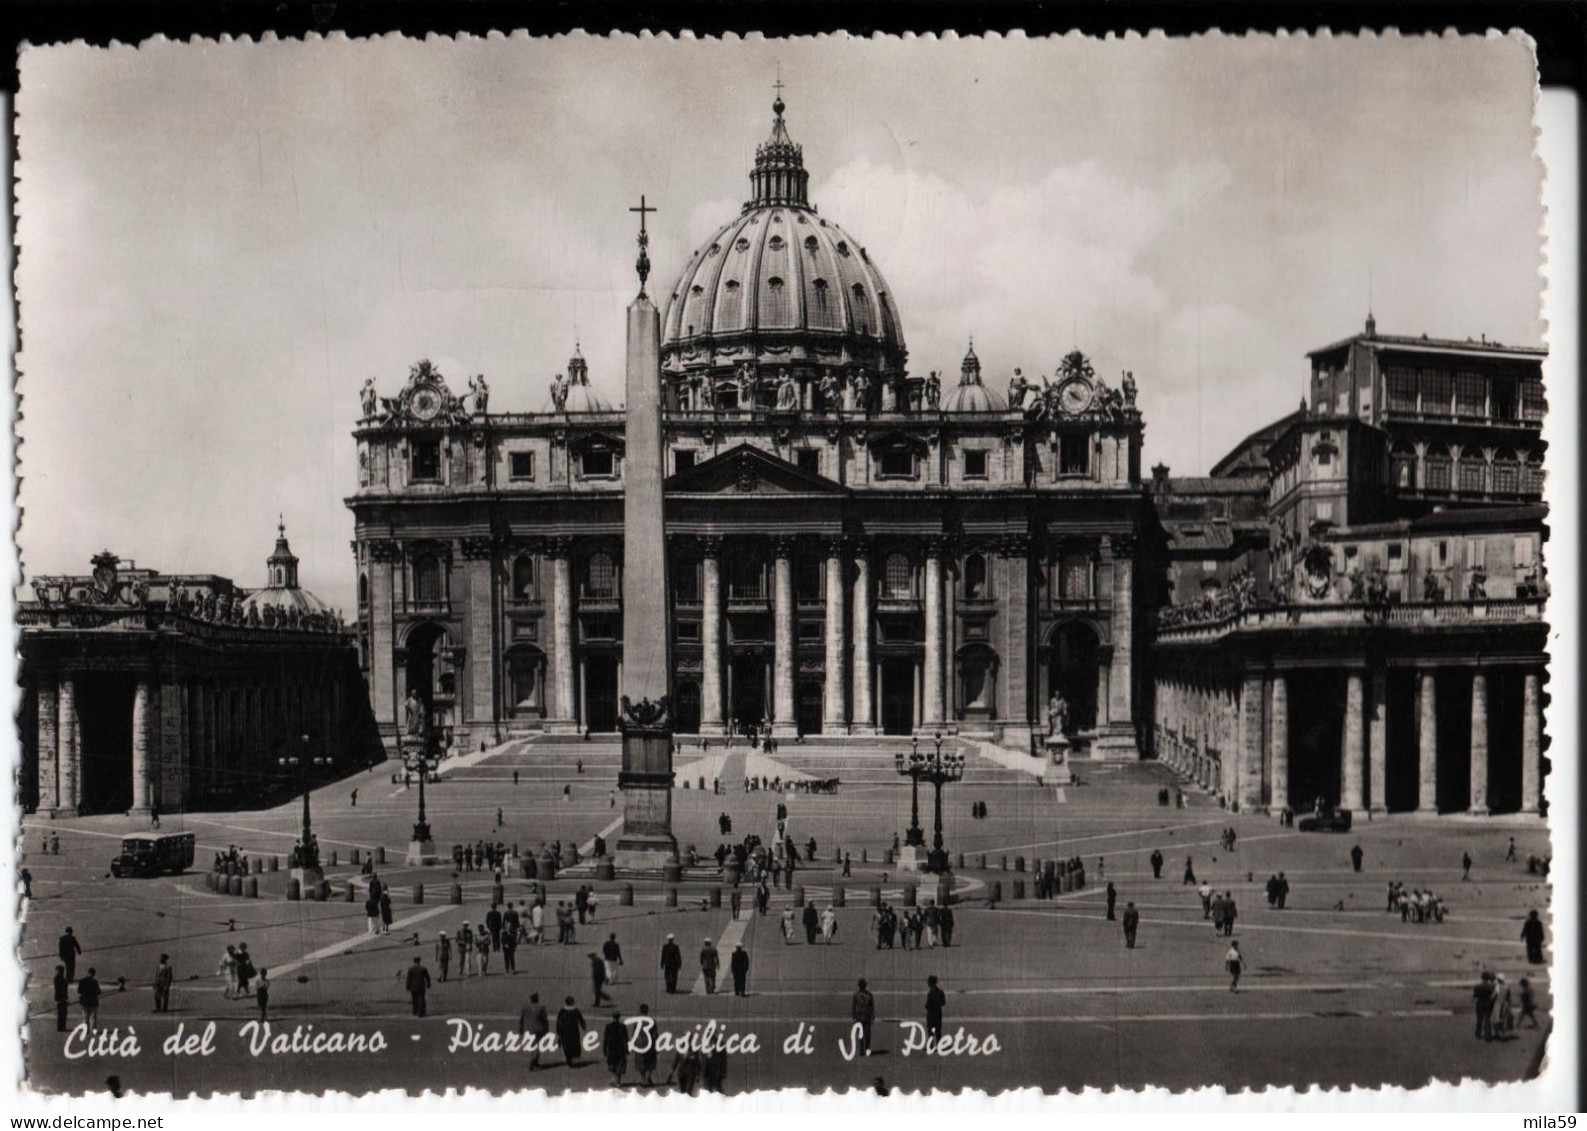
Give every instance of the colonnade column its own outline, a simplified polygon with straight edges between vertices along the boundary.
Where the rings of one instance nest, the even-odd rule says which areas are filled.
[[[1367,746],[1368,772],[1368,791],[1367,806],[1370,813],[1383,814],[1386,810],[1387,710],[1387,670],[1379,666],[1372,672],[1370,686],[1369,732]]]
[[[1365,766],[1364,685],[1362,672],[1351,669],[1346,676],[1346,710],[1344,724],[1341,807],[1354,811],[1363,808]]]
[[[158,739],[154,724],[155,714],[151,702],[151,685],[147,676],[139,676],[134,693],[132,715],[132,812],[147,814],[152,807],[152,761],[157,752]]]
[[[58,725],[59,715],[57,683],[53,674],[45,674],[37,681],[36,698],[36,810],[41,814],[48,814],[60,806]]]
[[[844,543],[839,537],[828,541],[825,568],[826,593],[824,634],[825,644],[825,693],[823,734],[842,734],[847,732],[847,674],[845,668],[848,651],[845,627],[845,572],[843,555]]]
[[[777,539],[774,548],[774,689],[773,735],[795,737],[797,733],[794,690],[795,642],[792,567],[793,545],[791,539]]]
[[[60,679],[57,698],[58,718],[57,734],[59,757],[59,806],[55,816],[72,817],[77,815],[81,799],[81,729],[75,695],[75,680],[68,676]]]
[[[1030,556],[1030,539],[1027,534],[1007,536],[999,545],[998,551],[1005,563],[1002,573],[1005,584],[1001,603],[1003,616],[1007,618],[1006,647],[1003,663],[1006,673],[1007,699],[999,704],[999,713],[1004,717],[1003,740],[1006,744],[1027,749],[1032,739],[1031,718],[1029,616]]]
[[[854,574],[852,630],[853,642],[853,669],[852,734],[872,734],[876,731],[872,680],[871,635],[872,630],[870,548],[866,541],[855,541],[853,554]]]
[[[722,545],[721,538],[710,537],[702,540],[702,612],[701,633],[702,655],[701,710],[701,734],[712,734],[721,731],[724,721],[723,687],[722,602],[720,569]]]
[[[1264,680],[1259,676],[1247,675],[1242,682],[1240,693],[1237,740],[1238,750],[1233,752],[1236,765],[1236,778],[1235,795],[1242,811],[1249,812],[1262,808],[1263,802],[1262,756],[1263,752]]]
[[[923,701],[921,719],[923,728],[939,727],[945,722],[943,674],[944,640],[943,578],[940,540],[931,540],[927,545],[924,575],[925,634],[923,664]]]
[[[1288,780],[1289,774],[1289,751],[1287,677],[1279,673],[1272,678],[1270,710],[1270,731],[1269,735],[1271,768],[1270,809],[1281,811],[1289,806]]]
[[[1421,671],[1419,675],[1419,731],[1418,735],[1419,755],[1419,788],[1418,813],[1437,814],[1437,724],[1436,679],[1433,671]]]
[[[1528,671],[1524,677],[1521,756],[1522,754],[1522,789],[1521,812],[1536,813],[1540,811],[1542,792],[1542,765],[1541,742],[1542,730],[1540,678],[1536,671]]]
[[[557,539],[550,542],[549,551],[552,557],[553,599],[553,665],[556,703],[555,714],[547,729],[571,733],[579,730],[580,707],[575,696],[575,670],[573,654],[573,599],[571,569],[571,542],[565,539]]]
[[[1486,674],[1477,669],[1473,674],[1471,701],[1471,717],[1469,795],[1468,811],[1473,815],[1485,815],[1489,814],[1488,797],[1488,719]]]

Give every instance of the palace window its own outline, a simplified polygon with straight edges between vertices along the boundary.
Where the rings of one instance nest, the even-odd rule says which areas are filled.
[[[1390,571],[1402,571],[1405,567],[1404,544],[1396,542],[1388,544],[1386,548],[1386,557]]]
[[[740,553],[723,555],[727,566],[729,595],[731,599],[750,601],[765,600],[764,565],[759,559],[751,555]]]
[[[1531,536],[1518,536],[1514,539],[1513,548],[1513,568],[1518,571],[1533,569],[1534,561],[1534,544]]]
[[[696,605],[700,603],[700,562],[692,560],[674,561],[669,578],[670,586],[675,602],[680,605]]]
[[[412,568],[415,600],[418,604],[439,604],[442,599],[442,581],[441,564],[434,554],[422,554],[414,559]]]
[[[532,556],[525,554],[518,557],[514,560],[512,568],[512,598],[519,601],[532,599],[535,595],[535,563]]]
[[[913,598],[913,568],[907,556],[901,553],[893,553],[885,561],[883,597],[896,600],[907,600]]]
[[[1486,412],[1486,380],[1481,374],[1462,372],[1455,376],[1455,414],[1464,417],[1480,417]]]
[[[1393,412],[1416,412],[1418,405],[1418,393],[1416,372],[1411,369],[1399,367],[1388,367],[1385,372],[1387,410]]]
[[[1065,433],[1060,436],[1059,459],[1059,474],[1064,475],[1086,475],[1089,471],[1089,461],[1091,446],[1091,436],[1087,433]]]
[[[1527,495],[1542,495],[1544,483],[1544,476],[1540,457],[1529,455],[1522,466],[1521,483],[1521,493]]]
[[[816,559],[802,558],[795,562],[795,590],[796,600],[801,603],[818,602],[822,599],[823,563]]]
[[[1546,410],[1546,403],[1541,379],[1528,378],[1521,381],[1520,385],[1521,397],[1521,419],[1528,421],[1542,421]]]
[[[596,553],[589,558],[586,569],[585,596],[596,599],[615,599],[617,595],[617,580],[615,564],[612,558],[604,553]]]
[[[1451,488],[1451,478],[1452,466],[1447,448],[1442,445],[1434,445],[1428,448],[1424,466],[1424,489],[1430,492],[1448,492]]]
[[[358,583],[358,600],[360,605],[367,605],[369,601],[369,585],[367,575],[360,575]]]
[[[509,457],[509,479],[514,480],[532,480],[534,476],[534,452],[510,452]]]
[[[696,621],[679,621],[676,626],[676,636],[679,641],[690,642],[698,642],[701,638],[701,624]]]
[[[964,452],[964,475],[966,479],[985,479],[988,475],[988,452],[983,449],[971,449]]]
[[[907,446],[898,445],[882,449],[879,453],[879,475],[883,478],[915,478],[915,465],[914,454]]]
[[[1462,454],[1458,469],[1458,487],[1461,492],[1479,494],[1485,491],[1486,483],[1486,465],[1480,450],[1469,449]]]
[[[1391,478],[1394,486],[1405,491],[1415,489],[1415,472],[1416,456],[1414,450],[1408,446],[1402,444],[1395,446],[1390,455]]]
[[[1452,411],[1453,375],[1447,371],[1434,369],[1425,369],[1420,372],[1421,395],[1421,411],[1427,416],[1450,416]]]
[[[414,482],[439,482],[441,475],[440,442],[436,440],[416,439],[410,443],[410,479]]]
[[[1485,540],[1480,538],[1468,538],[1466,542],[1466,559],[1465,564],[1467,569],[1485,568],[1486,564],[1485,557]]]
[[[966,598],[972,600],[984,599],[988,594],[986,562],[982,555],[972,554],[965,559],[963,576],[964,592]]]
[[[1437,540],[1432,545],[1433,566],[1441,568],[1447,566],[1449,562],[1449,545],[1447,540]]]
[[[615,461],[614,454],[610,449],[592,448],[584,451],[581,458],[581,472],[585,478],[601,477],[612,477],[615,473]]]
[[[1506,450],[1502,450],[1496,454],[1492,468],[1492,490],[1495,495],[1515,495],[1519,489],[1520,470],[1518,461],[1513,453]]]

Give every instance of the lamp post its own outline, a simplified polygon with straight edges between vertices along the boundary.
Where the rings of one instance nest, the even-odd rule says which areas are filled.
[[[324,767],[331,764],[331,758],[323,756],[310,756],[309,749],[312,740],[309,734],[300,735],[302,755],[287,755],[278,759],[278,765],[296,775],[298,787],[303,791],[303,812],[300,844],[296,847],[294,868],[314,872],[319,871],[319,858],[318,847],[312,831],[310,799],[311,791],[308,781],[309,767]]]
[[[434,730],[427,727],[424,735],[417,739],[416,769],[419,775],[418,811],[405,861],[408,866],[428,865],[438,862],[432,831],[427,819],[426,806],[426,780],[432,768],[432,755],[440,738]]]
[[[924,845],[923,831],[919,825],[918,802],[918,784],[923,780],[932,784],[935,793],[933,846],[926,856],[925,870],[934,873],[945,873],[950,870],[948,853],[943,842],[942,792],[944,784],[962,780],[965,763],[963,754],[951,749],[944,753],[942,736],[939,732],[934,735],[934,749],[928,753],[920,752],[918,738],[911,739],[911,751],[907,756],[901,752],[895,754],[895,768],[900,775],[909,777],[912,782],[912,823],[907,835],[909,845]]]

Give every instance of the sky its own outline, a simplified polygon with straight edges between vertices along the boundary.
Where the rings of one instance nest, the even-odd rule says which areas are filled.
[[[1540,164],[1533,152],[1534,60],[1517,38],[729,39],[596,38],[238,42],[27,48],[17,104],[23,574],[83,572],[100,548],[168,572],[215,572],[260,586],[281,514],[308,589],[351,610],[355,418],[363,379],[394,395],[415,360],[431,358],[458,392],[474,372],[490,379],[492,411],[541,411],[577,340],[600,392],[620,402],[625,307],[635,294],[633,204],[648,198],[654,293],[663,298],[691,251],[740,210],[780,74],[789,132],[803,147],[813,204],[863,243],[893,290],[914,371],[956,373],[971,334],[987,381],[1002,391],[1014,368],[1049,374],[1077,346],[1109,380],[1133,371],[1146,424],[1146,463],[1200,475],[1242,436],[1294,408],[1306,389],[1306,352],[1360,330],[1370,305],[1381,331],[1542,345]]]

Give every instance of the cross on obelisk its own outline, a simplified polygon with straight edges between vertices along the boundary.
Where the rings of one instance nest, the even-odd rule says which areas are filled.
[[[645,294],[645,287],[651,265],[647,255],[648,243],[648,234],[646,226],[646,215],[658,209],[647,205],[645,195],[641,194],[641,204],[628,210],[640,214],[641,224],[638,236],[639,252],[636,268],[640,281],[640,295]]]

